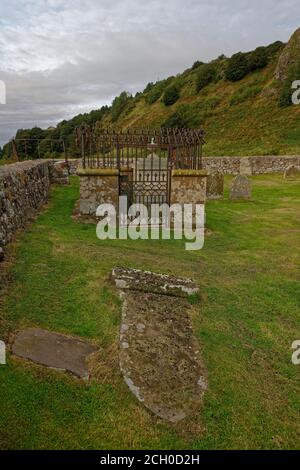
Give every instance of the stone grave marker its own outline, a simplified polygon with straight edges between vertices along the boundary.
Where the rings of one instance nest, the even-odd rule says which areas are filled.
[[[207,178],[206,191],[207,199],[212,200],[223,199],[224,187],[224,176],[222,173],[218,172],[212,172]]]
[[[231,185],[230,190],[230,199],[233,200],[247,200],[251,199],[251,182],[246,175],[237,175],[234,179]]]
[[[284,173],[284,179],[292,179],[292,180],[296,179],[300,179],[300,169],[293,165],[291,165],[287,167]]]
[[[179,278],[174,276],[124,268],[115,268],[112,273],[112,279],[120,292],[123,301],[122,314],[122,321],[120,331],[120,343],[119,364],[126,383],[131,391],[141,403],[159,417],[169,422],[176,423],[195,411],[195,407],[202,405],[203,396],[208,386],[206,376],[206,370],[203,364],[198,341],[193,332],[191,317],[189,312],[191,305],[188,298],[198,293],[198,288],[192,280]]]

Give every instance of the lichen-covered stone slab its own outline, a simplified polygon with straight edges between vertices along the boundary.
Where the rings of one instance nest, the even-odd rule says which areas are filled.
[[[141,272],[142,283],[146,285],[147,275],[149,279],[148,291],[135,290],[127,287],[123,291],[123,285],[117,282],[123,279],[123,275],[119,280],[114,272],[114,277],[117,285],[121,290],[121,296],[123,300],[122,321],[120,332],[120,367],[127,385],[140,402],[159,417],[175,424],[200,407],[204,393],[207,388],[206,372],[202,361],[198,342],[193,333],[190,311],[190,304],[187,298],[179,297],[172,295],[149,292],[149,286],[155,277],[154,273]],[[138,275],[136,271],[135,282],[137,283]]]
[[[78,339],[36,328],[29,328],[18,333],[14,341],[12,348],[12,353],[18,357],[30,360],[35,363],[56,369],[69,372],[82,379],[89,379],[89,372],[86,364],[86,360],[89,355],[98,349],[89,343]]]
[[[199,290],[195,283],[190,279],[186,279],[170,275],[154,273],[149,271],[143,271],[136,269],[118,268],[114,268],[112,272],[112,277],[115,281],[117,287],[124,290],[134,290],[143,292],[147,292],[180,297],[187,297],[196,294]]]

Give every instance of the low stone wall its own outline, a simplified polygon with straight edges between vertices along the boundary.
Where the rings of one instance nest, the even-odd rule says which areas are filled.
[[[0,246],[4,246],[10,241],[17,230],[23,227],[35,215],[37,211],[47,200],[49,194],[50,184],[49,161],[45,160],[36,160],[7,165],[0,167]]]
[[[236,175],[240,173],[241,163],[243,167],[249,167],[249,174],[255,175],[273,173],[284,173],[285,171],[290,165],[294,165],[300,168],[300,156],[254,156],[250,157],[203,157],[203,167],[211,172],[216,171],[226,174]]]
[[[291,165],[293,165],[300,168],[300,156],[253,156],[249,157],[245,156],[241,157],[228,157],[203,157],[203,163],[204,169],[208,169],[211,171],[218,171],[224,174],[229,174],[236,175],[240,173],[240,169],[241,161],[243,166],[250,166],[251,174],[255,175],[273,173],[284,173],[287,168]],[[70,175],[75,175],[81,164],[81,159],[69,159],[68,162]]]

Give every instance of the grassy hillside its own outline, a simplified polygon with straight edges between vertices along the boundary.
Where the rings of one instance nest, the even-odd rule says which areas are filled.
[[[263,67],[247,73],[244,78],[234,81],[228,80],[225,75],[231,60],[222,57],[212,62],[217,69],[216,77],[199,91],[197,91],[197,82],[203,73],[203,64],[199,65],[187,70],[182,74],[168,79],[160,83],[163,91],[159,99],[153,103],[149,104],[149,97],[153,91],[152,85],[142,93],[129,100],[115,123],[120,127],[174,125],[180,127],[204,127],[206,134],[206,142],[205,151],[206,155],[242,155],[287,154],[299,153],[300,147],[300,106],[291,105],[289,101],[282,102],[282,97],[287,87],[291,96],[289,70],[286,75],[276,80],[275,75],[281,57],[285,55],[291,44],[275,43],[266,48],[267,64]],[[164,91],[177,84],[181,97],[172,105],[167,107],[164,103]],[[103,124],[111,124],[112,116],[110,111],[105,117]],[[293,43],[295,36],[300,40],[300,30],[293,37]],[[286,61],[285,68],[289,66],[290,62]]]
[[[287,45],[278,41],[266,47],[261,47],[252,52],[235,54],[231,59],[221,56],[208,64],[197,62],[189,69],[180,74],[155,83],[149,83],[143,92],[137,93],[134,97],[125,92],[115,98],[111,106],[102,108],[61,123],[54,129],[44,131],[38,128],[18,131],[17,137],[62,138],[66,140],[67,151],[71,155],[76,155],[77,150],[74,145],[74,128],[83,123],[100,127],[113,126],[124,129],[131,127],[157,127],[161,126],[178,127],[203,127],[206,132],[206,145],[204,151],[206,155],[238,155],[298,154],[300,150],[300,106],[292,105],[291,99],[292,91],[291,84],[293,80],[300,79],[300,28],[293,35]],[[37,150],[34,145],[29,154],[33,158],[37,158]],[[6,146],[3,153],[4,157],[10,157],[10,148]],[[53,153],[61,153],[61,147],[57,146]],[[22,148],[18,148],[20,155],[24,157]],[[50,150],[45,145],[48,155]]]
[[[277,63],[273,62],[264,70],[250,74],[242,80],[234,83],[223,80],[209,85],[198,94],[194,93],[196,72],[191,72],[186,76],[187,80],[181,91],[181,98],[173,105],[167,108],[160,100],[149,106],[144,95],[139,98],[129,111],[126,107],[117,122],[120,127],[143,126],[159,126],[165,123],[176,113],[184,115],[183,122],[190,127],[199,126],[204,127],[206,134],[205,154],[210,155],[246,155],[285,154],[300,153],[300,106],[278,107],[278,93],[269,95],[266,92],[272,83],[272,76]],[[108,126],[112,120],[109,114],[104,121]]]

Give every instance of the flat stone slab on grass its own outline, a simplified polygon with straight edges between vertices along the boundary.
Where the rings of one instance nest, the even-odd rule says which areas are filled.
[[[82,379],[89,379],[89,372],[86,365],[86,358],[98,349],[89,343],[78,339],[36,328],[29,328],[18,333],[14,341],[12,348],[12,353],[19,357],[30,360],[35,363],[52,368],[69,372]]]
[[[114,270],[114,279],[123,299],[122,318],[120,333],[120,353],[119,357],[120,369],[129,388],[141,403],[159,417],[174,424],[197,410],[202,402],[203,394],[207,388],[206,371],[201,358],[198,341],[194,336],[191,317],[189,312],[191,305],[188,300],[187,286],[195,291],[196,287],[192,280],[184,280],[183,285],[185,298],[178,289],[168,294],[168,289],[158,289],[175,280],[177,288],[184,279],[135,270],[123,270],[119,268]],[[140,275],[142,289],[136,289]],[[150,292],[153,286],[155,292]],[[178,298],[174,293],[179,293]],[[124,272],[126,275],[124,284]]]
[[[112,277],[115,281],[117,287],[124,290],[132,290],[155,293],[163,295],[169,295],[179,297],[187,297],[191,295],[196,294],[199,290],[195,283],[190,279],[182,278],[170,275],[154,273],[149,271],[142,271],[137,269],[117,268],[119,267],[113,269],[112,273]]]

